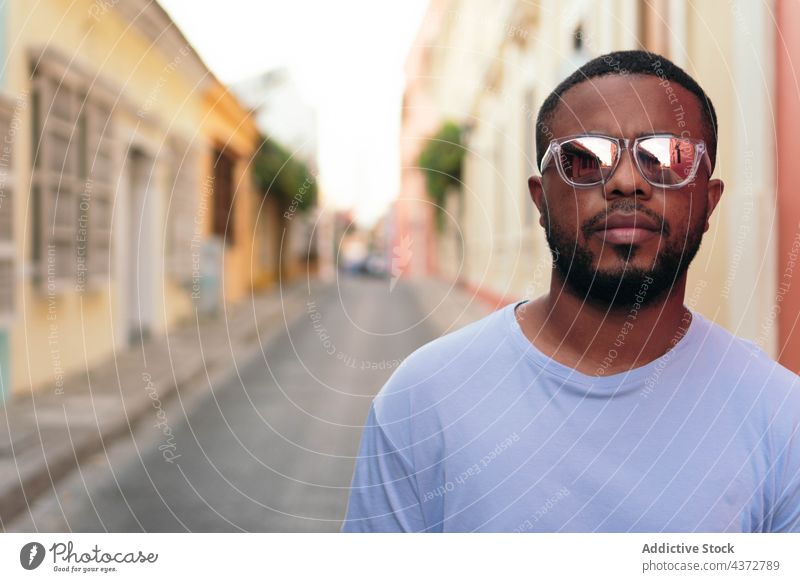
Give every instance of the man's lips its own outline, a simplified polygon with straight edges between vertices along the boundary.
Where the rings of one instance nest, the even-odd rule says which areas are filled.
[[[636,228],[622,227],[620,228],[615,228],[599,229],[594,232],[604,238],[605,242],[613,244],[636,244],[644,242],[660,235],[658,231],[641,228]]]
[[[660,229],[654,220],[645,214],[621,214],[617,213],[608,217],[594,228],[594,232],[603,237],[604,241],[613,244],[638,244],[654,238],[660,234]]]

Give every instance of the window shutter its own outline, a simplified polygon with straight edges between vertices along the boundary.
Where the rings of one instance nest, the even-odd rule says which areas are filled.
[[[111,209],[117,165],[114,161],[111,107],[91,92],[92,82],[68,71],[59,75],[53,67],[40,64],[33,74],[32,114],[33,128],[33,172],[31,186],[31,202],[33,210],[33,260],[37,281],[42,291],[51,294],[66,290],[84,291],[89,286],[99,286],[107,281],[109,274],[109,256],[111,232]]]
[[[54,293],[70,285],[74,274],[72,255],[74,238],[73,229],[76,217],[75,178],[75,150],[72,146],[71,139],[75,125],[73,96],[68,86],[59,83],[54,79],[38,75],[34,82],[37,105],[34,111],[34,127],[39,129],[38,138],[34,140],[34,173],[32,181],[36,224],[34,228],[34,260],[37,266],[38,281],[45,292]]]
[[[166,206],[168,210],[166,221],[165,252],[167,263],[168,274],[180,283],[187,284],[191,282],[194,270],[193,256],[200,252],[200,242],[203,232],[203,218],[196,215],[199,208],[198,200],[201,195],[198,185],[198,171],[197,154],[191,146],[174,141],[171,148],[173,169],[173,183]]]
[[[108,105],[98,102],[90,97],[85,107],[87,169],[86,185],[81,208],[88,209],[88,221],[89,229],[87,245],[88,249],[88,258],[87,265],[90,284],[94,287],[104,285],[110,275],[110,252],[112,233],[112,211],[115,175],[114,147],[111,110]]]
[[[16,265],[14,247],[13,211],[13,200],[15,189],[12,163],[15,135],[19,128],[11,126],[15,123],[14,116],[14,107],[12,102],[6,98],[0,96],[0,136],[3,136],[0,148],[0,324],[4,325],[10,322],[14,314],[14,294]]]

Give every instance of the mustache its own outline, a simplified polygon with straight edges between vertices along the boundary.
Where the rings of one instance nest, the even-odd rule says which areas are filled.
[[[630,214],[634,212],[644,214],[653,220],[657,226],[659,230],[663,232],[664,236],[668,236],[670,232],[669,224],[660,216],[655,212],[635,201],[630,199],[624,199],[584,222],[581,228],[585,237],[589,237],[598,223],[605,222],[608,215],[620,212]]]

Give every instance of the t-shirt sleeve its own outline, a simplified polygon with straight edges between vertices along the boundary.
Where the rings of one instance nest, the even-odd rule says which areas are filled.
[[[775,457],[769,477],[773,483],[774,497],[770,518],[769,532],[789,532],[800,533],[800,420],[797,415],[800,410],[800,376],[775,363],[768,378],[775,396],[770,417],[771,431],[773,435],[771,439]]]
[[[387,429],[378,422],[375,405],[373,401],[362,435],[359,452],[352,481],[346,517],[341,532],[414,532],[423,530],[424,522],[416,484],[414,467],[409,453],[401,451],[392,440]]]
[[[771,532],[787,532],[800,533],[800,423],[795,422],[792,433],[786,442],[785,448],[781,456],[783,460],[780,465],[778,474],[780,487],[772,522]]]

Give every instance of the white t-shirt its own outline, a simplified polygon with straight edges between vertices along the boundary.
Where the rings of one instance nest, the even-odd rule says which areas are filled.
[[[624,373],[596,376],[583,374],[545,356],[525,337],[513,313],[518,302],[415,350],[392,375],[373,402],[362,437],[343,531],[530,531],[559,532],[800,532],[800,377],[767,357],[753,342],[739,339],[694,311],[690,327],[674,347],[657,360]]]

